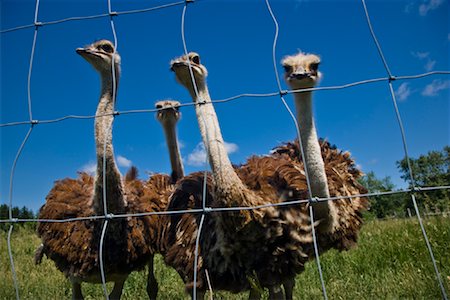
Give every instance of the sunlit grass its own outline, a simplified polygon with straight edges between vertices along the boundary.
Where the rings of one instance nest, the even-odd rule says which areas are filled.
[[[404,220],[370,221],[364,225],[357,248],[347,252],[330,251],[321,256],[322,267],[329,299],[397,299],[401,298],[428,299],[440,299],[441,294],[417,219],[406,219]],[[33,230],[15,227],[12,237],[13,254],[19,285],[20,299],[69,299],[71,294],[69,281],[54,266],[52,261],[44,258],[41,265],[37,266],[33,264],[34,251],[40,242]],[[450,288],[450,218],[429,218],[424,221],[447,292]],[[159,299],[190,299],[184,292],[183,282],[173,269],[165,267],[161,257],[157,255],[155,266],[159,287]],[[295,299],[323,299],[316,263],[312,261],[307,264],[305,272],[297,276],[295,291]],[[7,232],[1,231],[0,256],[0,299],[15,299],[15,293],[7,251]],[[122,299],[146,299],[146,271],[132,273],[126,283]],[[84,284],[83,289],[86,299],[103,299],[103,293],[101,285]],[[213,294],[215,299],[247,299],[247,292],[236,295],[222,292]]]

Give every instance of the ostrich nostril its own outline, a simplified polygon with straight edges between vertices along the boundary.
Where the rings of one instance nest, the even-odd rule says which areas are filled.
[[[291,76],[291,78],[299,79],[303,79],[309,76],[309,74],[304,72],[300,73],[293,73]]]

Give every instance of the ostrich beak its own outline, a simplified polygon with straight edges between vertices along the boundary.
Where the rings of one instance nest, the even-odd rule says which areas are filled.
[[[301,72],[297,73],[293,73],[289,75],[289,79],[295,79],[299,80],[310,77],[311,75],[311,73],[307,72]]]
[[[175,61],[171,63],[170,71],[171,69],[171,71],[175,71],[175,68],[179,67],[186,66],[186,63],[181,61]]]
[[[89,56],[100,56],[94,50],[87,48],[77,48],[75,52],[85,58]]]

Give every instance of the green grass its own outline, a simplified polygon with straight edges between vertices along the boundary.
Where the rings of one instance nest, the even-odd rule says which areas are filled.
[[[347,252],[330,251],[320,257],[329,299],[440,299],[441,295],[432,264],[416,218],[406,220],[370,221],[365,224],[362,230],[358,247]],[[12,236],[13,253],[19,284],[20,299],[69,299],[71,294],[69,281],[54,267],[53,262],[44,258],[42,264],[38,266],[33,265],[34,250],[40,242],[32,230],[16,227]],[[450,218],[426,218],[424,223],[432,245],[441,275],[448,294],[450,289]],[[184,292],[183,282],[173,269],[165,267],[159,255],[156,259],[156,274],[160,286],[159,299],[190,299]],[[313,261],[307,264],[305,272],[296,278],[295,299],[323,299],[316,263]],[[7,250],[7,233],[0,231],[0,299],[14,299],[15,295]],[[145,288],[146,272],[134,272],[126,282],[123,299],[147,299]],[[83,289],[86,299],[103,299],[102,285],[84,284]],[[215,299],[247,299],[248,293],[235,295],[222,292],[213,294]]]

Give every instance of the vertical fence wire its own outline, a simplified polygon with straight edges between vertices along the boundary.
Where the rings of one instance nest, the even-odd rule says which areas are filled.
[[[100,269],[102,284],[102,288],[104,293],[105,299],[109,299],[108,291],[107,289],[105,277],[105,273],[103,261],[103,249],[104,239],[106,234],[106,230],[108,225],[109,220],[107,219],[106,219],[103,224],[103,226],[100,239],[99,260],[100,262]]]
[[[12,212],[13,202],[13,188],[14,176],[18,160],[33,130],[35,122],[33,120],[32,106],[31,87],[31,80],[33,68],[33,64],[36,45],[38,34],[38,29],[39,25],[38,21],[39,7],[39,0],[36,0],[35,10],[34,17],[34,27],[35,27],[30,57],[28,74],[27,81],[27,94],[28,110],[29,120],[31,125],[23,141],[18,150],[12,165],[10,176],[9,199],[9,218],[13,220]],[[9,228],[7,242],[8,252],[10,263],[13,280],[15,291],[16,299],[20,299],[19,289],[19,285],[12,252],[11,237],[14,227],[14,223],[12,223]]]
[[[13,188],[14,176],[17,163],[20,156],[32,132],[34,125],[31,125],[22,143],[19,148],[13,163],[11,170],[10,178],[9,197],[9,219],[14,221],[12,214],[13,192]],[[12,252],[11,240],[11,236],[14,225],[14,223],[12,223],[9,230],[7,242],[8,252],[13,280],[14,285],[16,293],[16,299],[20,299],[19,295],[18,282]]]
[[[9,228],[7,239],[8,247],[8,253],[10,261],[12,276],[13,274],[13,279],[15,290],[16,299],[19,300],[20,298],[18,284],[17,276],[15,268],[13,256],[12,252],[11,241],[11,237],[14,226],[12,223]]]
[[[106,277],[104,265],[103,252],[105,235],[108,233],[106,231],[110,218],[112,223],[113,221],[112,214],[109,214],[107,206],[107,186],[106,158],[106,154],[107,142],[109,138],[112,133],[113,125],[115,117],[113,113],[113,118],[112,122],[108,126],[107,130],[108,134],[104,136],[103,155],[103,164],[102,168],[103,178],[103,188],[102,192],[103,196],[103,204],[105,220],[103,226],[100,239],[99,248],[99,260],[102,285],[104,293],[105,299],[109,299],[108,291],[106,284]],[[114,21],[113,17],[117,14],[112,11],[111,0],[107,0],[108,9],[108,13],[110,17],[110,24],[114,42],[114,50],[112,54],[111,66],[112,78],[112,102],[113,112],[115,111],[117,87],[118,82],[117,81],[116,67],[115,65],[116,63],[115,59],[117,54],[117,50],[118,44]]]
[[[392,82],[395,78],[392,74],[390,70],[380,45],[373,29],[370,18],[368,10],[366,5],[365,0],[361,0],[365,14],[367,23],[369,27],[372,37],[375,43],[380,57],[382,61],[389,76],[389,82],[388,80],[389,88],[394,107],[395,112],[400,130],[405,158],[407,162],[410,179],[410,183],[412,190],[411,197],[416,213],[423,236],[430,256],[437,279],[441,292],[443,299],[447,300],[448,299],[442,280],[434,255],[433,250],[431,245],[422,220],[414,194],[415,190],[415,180],[414,180],[412,168],[409,156],[405,132],[399,109],[397,103],[395,93],[393,89]]]
[[[413,176],[412,168],[409,157],[408,152],[408,148],[406,142],[406,137],[403,126],[395,95],[391,80],[389,83],[389,87],[395,110],[395,111],[400,129],[404,148],[405,158],[408,164],[408,168],[410,176],[411,194],[411,200],[413,204],[416,214],[426,245],[427,249],[429,253],[430,257],[441,292],[443,299],[447,300],[448,298],[446,291],[444,287],[440,273],[435,258],[434,253],[424,226],[423,222],[417,203],[416,199],[414,194],[416,190],[414,177]]]
[[[193,299],[197,299],[198,260],[200,239],[203,228],[206,210],[206,203],[207,181],[207,168],[209,161],[209,137],[207,131],[205,131],[206,135],[206,143],[204,143],[205,151],[206,152],[204,178],[202,192],[202,214],[199,225],[196,238],[194,254],[194,259],[193,290],[192,295]],[[193,87],[196,100],[195,106],[200,105],[213,105],[211,104],[205,104],[203,99],[199,99],[199,94],[198,89],[190,60],[188,56],[188,50],[186,41],[185,30],[185,23],[187,7],[193,0],[186,0],[182,10],[181,25],[181,35],[184,53],[187,61],[191,80]],[[200,114],[201,120],[206,128],[207,125],[204,114]]]
[[[304,164],[304,169],[307,185],[309,198],[310,200],[309,206],[309,210],[312,233],[313,243],[316,263],[318,268],[319,276],[321,284],[322,292],[324,299],[327,300],[328,298],[325,283],[323,278],[323,274],[320,261],[320,255],[317,242],[314,225],[315,227],[314,221],[313,208],[311,204],[314,199],[312,194],[311,183],[308,171],[305,160],[304,149],[300,133],[299,125],[297,120],[289,106],[285,100],[283,96],[283,92],[281,87],[281,83],[278,72],[276,58],[276,47],[278,38],[279,28],[278,22],[274,13],[270,5],[269,0],[266,0],[266,4],[269,12],[275,25],[275,31],[273,44],[272,49],[272,56],[274,71],[280,95],[281,100],[283,104],[287,110],[294,123],[297,134],[297,137],[299,142],[299,146]]]

